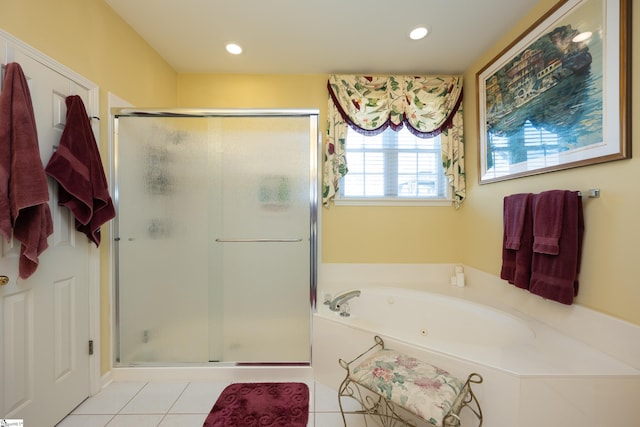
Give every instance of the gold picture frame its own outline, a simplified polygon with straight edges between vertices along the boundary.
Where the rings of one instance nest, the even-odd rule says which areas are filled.
[[[542,17],[477,73],[478,128],[479,134],[479,183],[483,184],[631,157],[630,119],[631,103],[630,85],[631,69],[631,0],[561,0]]]

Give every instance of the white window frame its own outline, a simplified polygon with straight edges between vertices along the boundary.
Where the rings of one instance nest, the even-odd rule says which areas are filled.
[[[380,196],[358,197],[345,197],[343,194],[344,189],[343,184],[344,177],[341,179],[339,191],[337,193],[334,200],[335,205],[340,206],[451,206],[453,202],[451,185],[448,184],[448,179],[444,173],[441,163],[439,163],[439,168],[442,172],[440,179],[444,180],[445,197],[398,197]],[[349,148],[348,138],[349,133],[356,132],[349,127],[347,136],[346,150],[348,154]],[[349,163],[347,159],[347,167]]]

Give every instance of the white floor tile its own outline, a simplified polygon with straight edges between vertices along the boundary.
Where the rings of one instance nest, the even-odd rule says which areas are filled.
[[[204,414],[167,414],[158,427],[202,427],[208,413]]]
[[[74,414],[116,414],[145,386],[145,382],[115,382],[110,384],[104,389],[95,395],[87,399],[72,412]]]
[[[211,410],[217,399],[228,383],[189,383],[178,399],[168,412],[171,414],[198,414],[203,413],[208,414]]]
[[[315,403],[314,412],[326,412],[339,411],[338,402],[338,394],[337,390],[331,388],[325,385],[316,382],[315,387]]]
[[[57,423],[56,427],[105,427],[108,423],[115,415],[109,415],[69,415],[58,424]]]
[[[185,389],[188,383],[184,382],[169,383],[157,382],[151,382],[146,384],[120,412],[122,414],[163,414],[167,413]]]
[[[315,409],[314,412],[339,412],[340,410],[338,399],[338,391],[320,383],[316,383]],[[343,398],[342,401],[345,411],[355,411],[361,409],[360,405],[354,400],[350,398]]]
[[[112,421],[108,423],[106,427],[157,427],[162,420],[165,415],[157,414],[153,415],[147,414],[142,415],[118,415],[114,417]]]
[[[329,412],[327,413],[315,413],[315,423],[316,427],[344,427],[343,419],[340,413]],[[368,427],[365,423],[363,415],[347,415],[346,418],[348,427]],[[380,425],[378,424],[372,424],[370,420],[369,427]]]

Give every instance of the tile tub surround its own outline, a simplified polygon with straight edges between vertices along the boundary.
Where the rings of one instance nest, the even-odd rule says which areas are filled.
[[[640,407],[636,404],[640,397],[640,327],[577,305],[567,306],[543,299],[507,284],[496,277],[465,267],[466,287],[460,288],[448,284],[448,279],[454,272],[454,265],[413,265],[409,266],[355,265],[324,265],[318,300],[322,301],[323,292],[334,293],[350,289],[364,289],[377,286],[392,286],[423,290],[465,299],[527,318],[555,329],[560,340],[555,342],[564,346],[563,335],[568,342],[574,340],[593,348],[585,354],[565,355],[568,360],[576,360],[575,365],[558,366],[554,357],[547,358],[540,366],[548,368],[524,371],[520,374],[503,370],[498,366],[482,366],[467,359],[452,357],[436,350],[427,352],[403,341],[395,341],[383,335],[388,346],[435,364],[461,376],[476,371],[486,379],[476,392],[486,415],[485,422],[493,427],[536,427],[542,424],[578,427],[612,424],[633,427],[640,425]],[[344,372],[329,361],[352,357],[370,345],[372,334],[361,329],[345,333],[344,326],[316,314],[314,318],[314,374],[316,381],[332,385],[344,377]],[[626,368],[622,370],[573,369],[577,366],[597,367],[598,353],[611,356]]]

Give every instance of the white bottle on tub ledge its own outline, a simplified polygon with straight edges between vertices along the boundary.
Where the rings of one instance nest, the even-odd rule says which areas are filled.
[[[458,266],[455,266],[454,274],[451,278],[450,280],[450,284],[453,285],[460,287],[464,287],[465,285],[465,280],[463,268],[461,265],[456,265]]]

